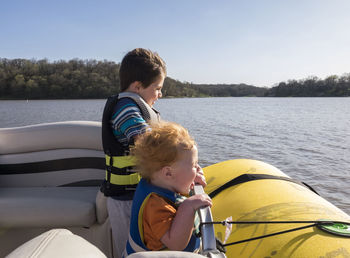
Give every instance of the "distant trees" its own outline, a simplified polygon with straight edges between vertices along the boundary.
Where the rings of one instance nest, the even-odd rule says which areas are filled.
[[[46,59],[39,60],[15,59],[11,59],[0,58],[0,99],[40,99],[105,98],[119,92],[120,84],[118,71],[121,65],[111,61],[83,60],[75,59],[67,61],[62,60],[58,61],[50,62]],[[290,80],[286,82],[281,82],[271,89],[242,84],[194,84],[180,81],[167,77],[164,83],[163,92],[163,97],[206,97],[210,96],[219,97],[231,96],[236,97],[246,96],[291,97],[307,97],[350,96],[350,73],[339,77],[334,75],[330,76],[323,80],[316,77],[309,77],[300,81]]]
[[[109,61],[83,60],[75,59],[68,61],[57,61],[50,63],[47,59],[39,60],[14,59],[12,60],[2,58],[0,61],[0,99],[43,99],[100,98],[104,98],[119,92],[120,85],[119,78],[119,64]],[[167,77],[164,84],[163,93],[163,97],[193,97],[216,96],[262,96],[266,89],[256,87],[242,84],[238,85],[197,85],[183,82]]]
[[[211,85],[203,84],[197,84],[192,87],[196,89],[204,96],[208,96],[223,97],[229,96],[233,97],[252,96],[260,97],[265,95],[267,88],[257,87],[249,85],[243,84],[209,84]]]
[[[5,59],[0,59],[0,98],[17,99],[44,99],[48,98],[52,99],[71,98],[103,98],[119,91],[119,77],[118,72],[119,68],[119,64],[107,61],[85,60],[74,59],[69,61],[56,61],[52,63],[45,59],[36,61],[37,60],[15,59],[11,60]]]
[[[175,80],[169,77],[168,76],[165,80],[162,92],[164,97],[200,97],[201,93],[190,84],[188,83],[183,83],[177,80]]]
[[[339,77],[335,75],[330,76],[323,80],[313,76],[299,81],[294,80],[290,80],[287,82],[281,82],[276,86],[268,90],[265,94],[265,96],[278,97],[329,97],[350,96],[350,74],[346,74]]]

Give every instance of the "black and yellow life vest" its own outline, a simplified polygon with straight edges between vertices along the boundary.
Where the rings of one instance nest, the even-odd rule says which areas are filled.
[[[118,100],[122,98],[130,98],[137,104],[141,111],[142,116],[147,123],[159,122],[159,112],[149,106],[138,94],[130,92],[123,92],[119,94],[109,97],[105,105],[102,121],[102,141],[105,154],[106,164],[106,177],[102,184],[101,189],[105,196],[120,196],[135,190],[140,178],[139,174],[135,172],[133,168],[135,161],[133,157],[129,156],[129,148],[124,147],[115,137],[110,122],[113,112]]]

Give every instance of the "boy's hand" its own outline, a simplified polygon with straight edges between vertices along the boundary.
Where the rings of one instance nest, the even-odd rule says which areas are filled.
[[[181,205],[187,206],[192,208],[194,211],[202,207],[209,206],[211,207],[212,206],[212,202],[210,197],[206,194],[197,194],[192,196],[191,196],[185,200],[184,201]]]
[[[207,185],[206,182],[202,168],[198,165],[197,166],[197,171],[196,176],[194,180],[195,185],[196,184],[199,184],[203,186],[204,188]]]

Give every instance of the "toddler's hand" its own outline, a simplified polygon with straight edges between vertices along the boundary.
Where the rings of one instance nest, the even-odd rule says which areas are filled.
[[[202,207],[209,206],[211,207],[212,206],[212,202],[210,197],[206,194],[197,194],[192,196],[191,196],[184,201],[181,205],[184,205],[189,206],[194,210],[196,210]]]
[[[203,186],[204,188],[207,185],[206,182],[202,168],[198,165],[197,167],[197,171],[196,176],[194,180],[195,185],[196,184],[199,184]]]

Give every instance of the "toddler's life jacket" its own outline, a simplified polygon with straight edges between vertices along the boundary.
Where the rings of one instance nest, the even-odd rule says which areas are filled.
[[[145,246],[144,242],[142,221],[143,215],[143,209],[146,202],[152,193],[155,193],[171,201],[176,208],[178,201],[183,201],[184,197],[181,195],[166,189],[155,186],[148,183],[145,179],[141,179],[137,187],[134,197],[132,207],[132,212],[131,216],[130,229],[129,237],[127,243],[123,256],[126,256],[136,252],[149,251],[149,249]],[[200,238],[193,233],[187,246],[183,251],[191,252],[195,252],[199,250],[200,244]]]
[[[106,175],[101,187],[101,192],[103,192],[105,196],[119,196],[124,195],[130,191],[134,192],[138,183],[141,180],[139,174],[134,171],[133,167],[135,164],[135,160],[129,156],[129,148],[124,147],[115,137],[110,122],[112,114],[117,103],[122,98],[130,98],[137,104],[141,111],[142,116],[146,122],[151,123],[158,122],[160,118],[159,112],[149,106],[138,94],[130,92],[123,92],[108,98],[104,108],[102,123],[102,140],[106,163]]]

